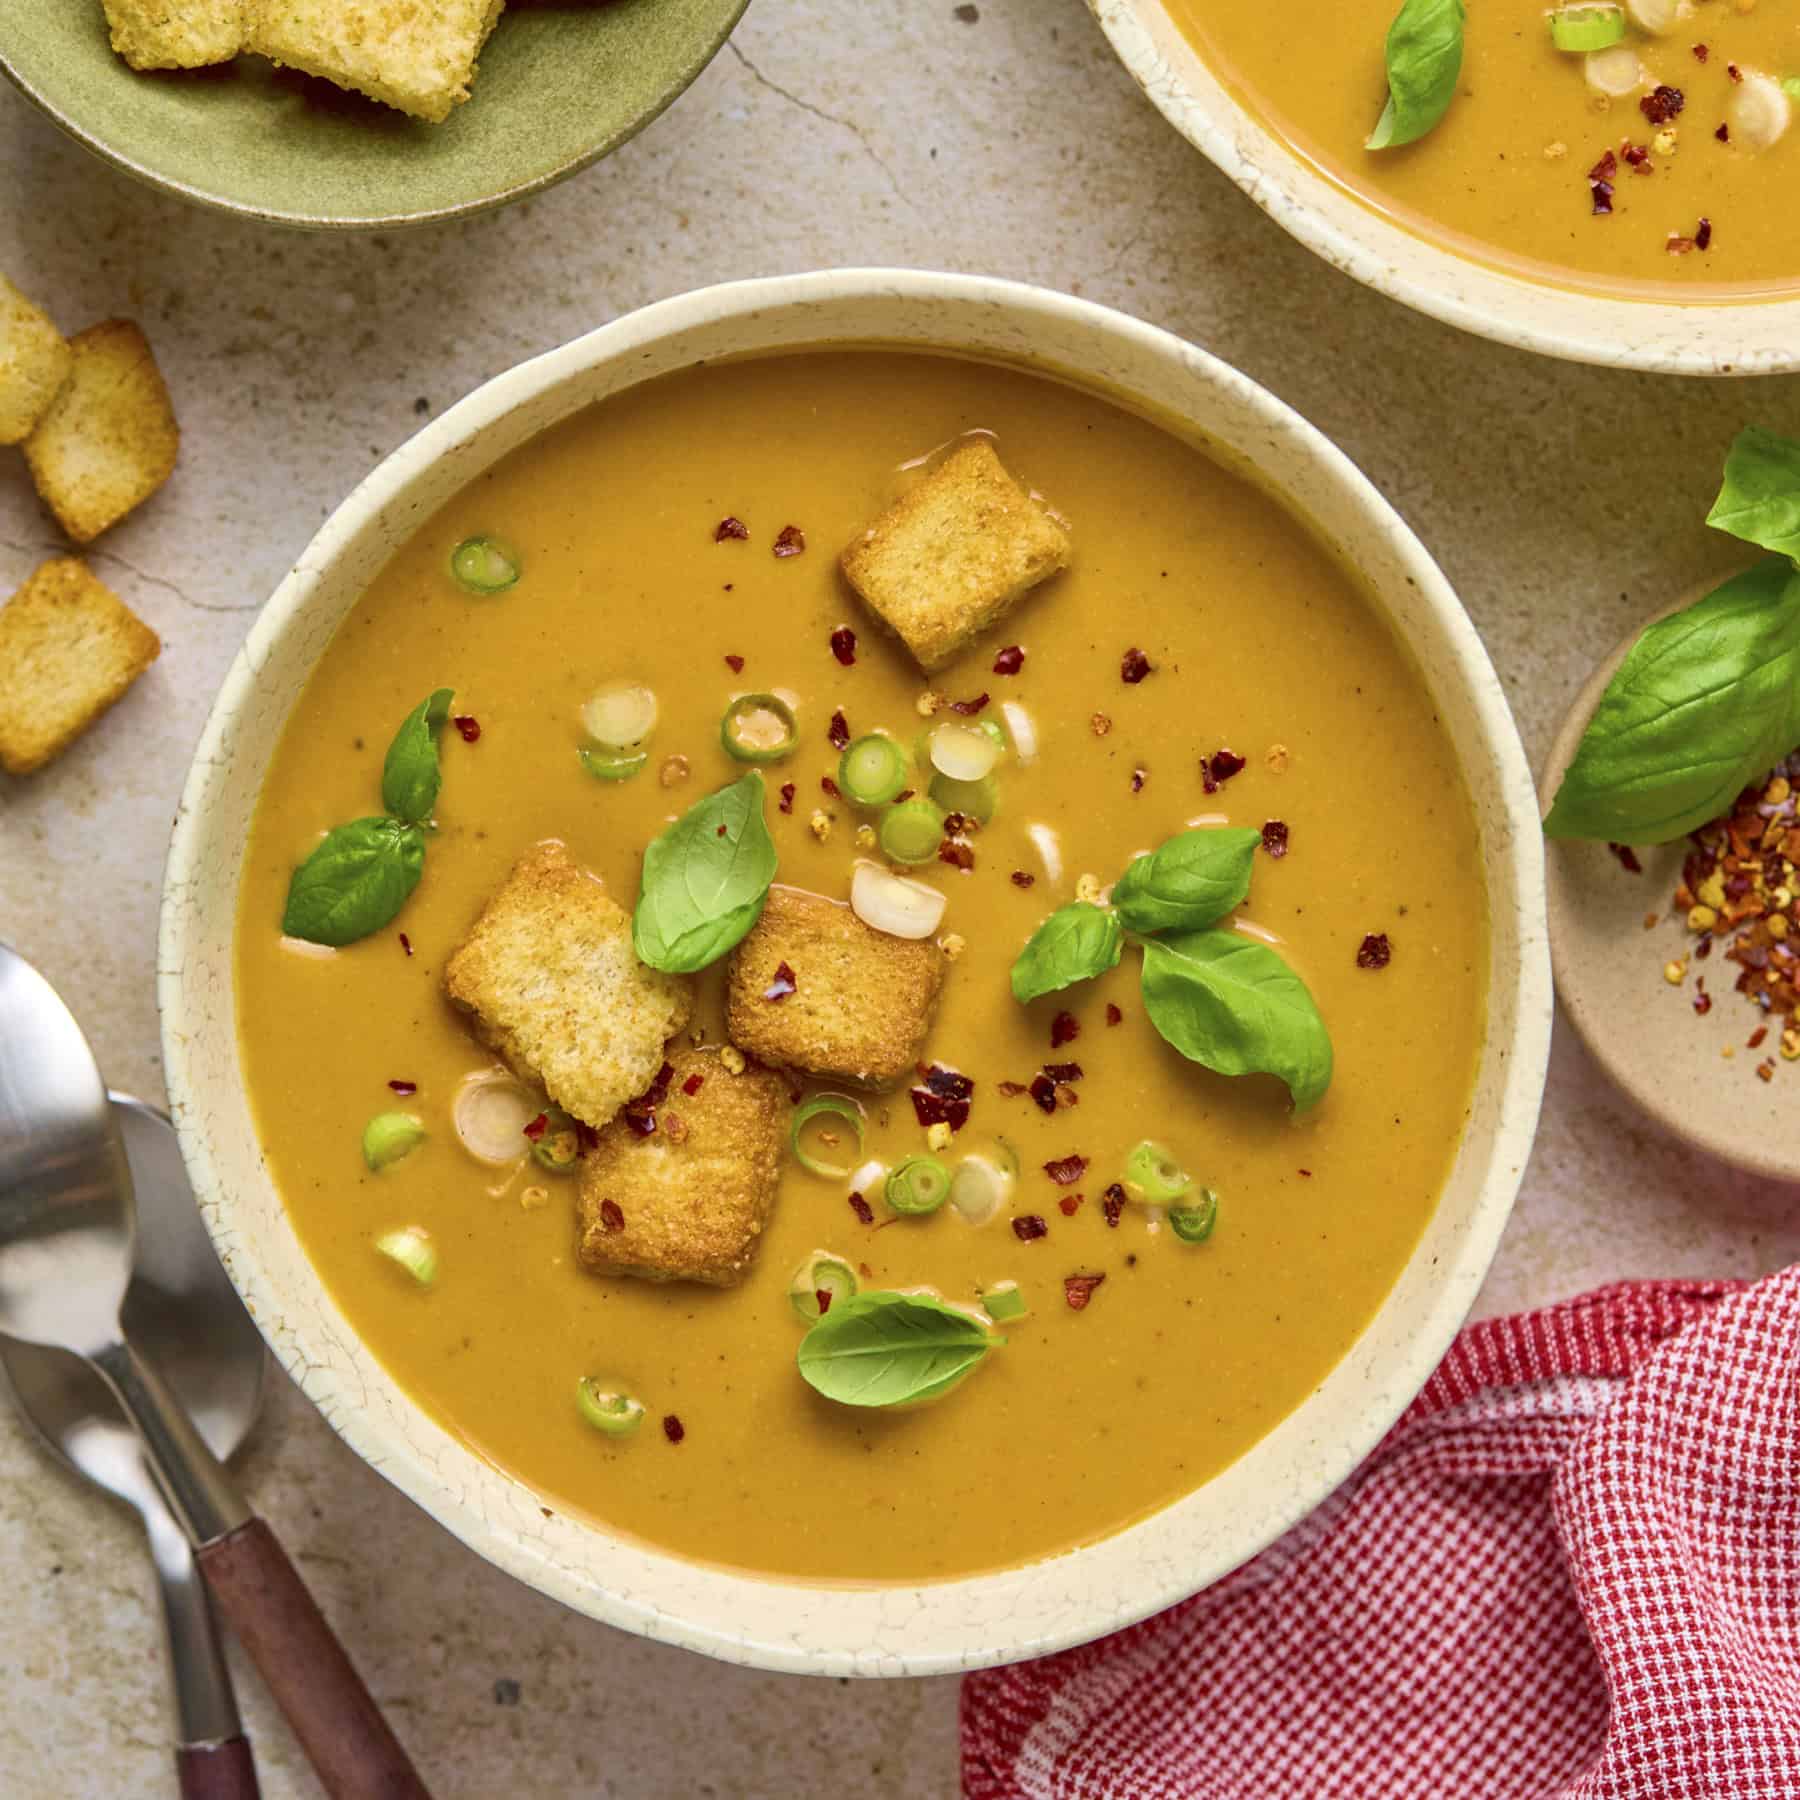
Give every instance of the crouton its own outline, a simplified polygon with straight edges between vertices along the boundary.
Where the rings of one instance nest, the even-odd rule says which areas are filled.
[[[329,81],[428,121],[441,123],[456,104],[467,99],[481,49],[500,14],[505,0],[296,0],[247,0],[246,47],[277,62]]]
[[[134,70],[192,68],[225,62],[235,57],[243,43],[245,0],[103,0],[113,48]]]
[[[762,917],[733,953],[728,970],[727,1027],[732,1043],[763,1061],[873,1086],[891,1083],[914,1066],[922,1049],[945,974],[945,960],[932,943],[904,940],[873,930],[847,906],[809,892],[780,886],[772,887]],[[789,984],[778,972],[784,963],[792,975],[792,991],[779,998],[768,997]]]
[[[89,542],[144,501],[162,485],[174,468],[180,439],[167,390],[142,331],[132,322],[116,320],[89,327],[69,341],[73,359],[69,377],[24,443],[24,453],[39,493],[69,536],[78,542]]]
[[[73,359],[71,350],[49,318],[0,275],[0,445],[16,444],[27,438],[67,378]]]
[[[683,1050],[671,1054],[666,1095],[653,1109],[657,1128],[643,1134],[622,1116],[600,1132],[598,1144],[582,1158],[579,1181],[579,1261],[589,1272],[730,1286],[740,1282],[753,1263],[775,1199],[792,1105],[784,1080],[768,1069],[750,1068],[731,1075],[715,1050]]]
[[[988,439],[977,437],[950,454],[842,553],[840,566],[851,585],[876,617],[902,639],[925,671],[940,669],[1010,610],[1028,590],[1068,564],[1069,536],[1006,471]]]
[[[77,559],[67,558],[45,562],[0,610],[0,766],[16,776],[28,773],[48,763],[111,707],[160,653],[160,639]]]
[[[475,1030],[525,1082],[540,1085],[563,1111],[594,1127],[604,1126],[623,1104],[648,1088],[662,1065],[665,1042],[686,1024],[692,1005],[690,981],[649,969],[638,961],[632,946],[630,915],[608,896],[599,881],[578,867],[562,844],[551,840],[527,852],[493,896],[446,966],[445,986],[452,1003],[472,1016]]]

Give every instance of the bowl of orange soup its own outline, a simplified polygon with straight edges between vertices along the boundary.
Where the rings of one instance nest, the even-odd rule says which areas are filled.
[[[262,613],[216,704],[184,795],[169,866],[160,963],[170,1090],[204,1212],[225,1263],[288,1369],[353,1448],[480,1554],[580,1611],[641,1633],[771,1669],[882,1675],[948,1671],[1052,1650],[1144,1616],[1229,1571],[1313,1507],[1357,1464],[1427,1378],[1476,1293],[1522,1176],[1544,1076],[1550,1004],[1534,789],[1495,672],[1442,574],[1355,467],[1284,405],[1198,348],[1102,307],[998,280],[854,270],[723,286],[646,308],[491,381],[388,458],[337,511]]]
[[[1089,0],[1118,54],[1164,115],[1278,222],[1337,268],[1429,315],[1521,348],[1594,363],[1691,374],[1758,374],[1800,369],[1800,227],[1787,200],[1800,170],[1800,29],[1787,6],[1715,0],[1567,0],[1515,9],[1455,0],[1306,0],[1272,15],[1262,0]]]

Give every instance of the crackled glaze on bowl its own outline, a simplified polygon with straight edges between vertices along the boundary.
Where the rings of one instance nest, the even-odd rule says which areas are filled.
[[[1533,784],[1496,676],[1466,614],[1417,540],[1347,459],[1284,405],[1198,348],[1107,309],[1008,282],[897,271],[842,271],[717,287],[644,309],[490,381],[389,457],[339,508],[261,614],[214,707],[185,791],[169,858],[158,960],[169,1089],[201,1206],[224,1261],[284,1364],[350,1446],[479,1553],[544,1592],[606,1622],[727,1659],[785,1671],[873,1676],[939,1674],[1049,1652],[1137,1620],[1222,1577],[1318,1504],[1370,1449],[1428,1377],[1474,1298],[1508,1215],[1530,1149],[1549,1045],[1550,983],[1541,919],[1542,861]],[[1465,1140],[1440,1208],[1386,1303],[1346,1358],[1295,1413],[1217,1479],[1150,1519],[1097,1543],[1020,1569],[911,1588],[845,1588],[759,1578],[690,1563],[541,1509],[535,1494],[472,1454],[417,1407],[357,1339],[299,1248],[260,1153],[237,1058],[231,941],[242,852],[264,771],[287,713],[337,626],[381,565],[457,489],[550,424],[638,382],[707,359],[830,342],[948,348],[1056,370],[1180,424],[1288,500],[1369,580],[1417,658],[1468,774],[1482,831],[1492,918],[1488,1042]]]
[[[1470,261],[1379,215],[1298,157],[1234,98],[1157,0],[1088,0],[1090,8],[1130,73],[1166,118],[1283,228],[1333,266],[1382,294],[1453,326],[1526,350],[1599,365],[1707,376],[1773,374],[1800,371],[1800,298],[1679,303],[1617,298],[1539,282]]]

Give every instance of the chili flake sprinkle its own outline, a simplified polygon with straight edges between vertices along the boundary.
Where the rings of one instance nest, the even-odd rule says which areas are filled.
[[[413,947],[410,938],[407,933],[401,931],[398,935],[398,940],[406,956],[410,958],[414,953]]]
[[[600,1217],[603,1233],[615,1233],[624,1229],[625,1221],[621,1206],[614,1200],[609,1198],[601,1200]]]
[[[777,536],[772,547],[773,554],[778,558],[787,558],[801,554],[806,549],[806,541],[802,529],[795,525],[790,524],[783,527]]]
[[[1201,767],[1203,789],[1206,794],[1216,793],[1222,784],[1232,778],[1246,766],[1246,759],[1229,748],[1221,748],[1210,757],[1202,760]]]
[[[749,539],[748,527],[740,520],[734,516],[726,516],[716,526],[713,534],[715,542],[740,541]]]
[[[967,700],[953,700],[948,703],[949,710],[961,716],[970,717],[979,715],[989,705],[991,696],[984,691]]]
[[[850,740],[850,730],[845,713],[839,708],[833,712],[828,729],[828,739],[833,746],[841,750],[847,746]]]
[[[1041,1239],[1048,1235],[1048,1225],[1041,1215],[1027,1214],[1014,1217],[1011,1222],[1012,1230],[1020,1242],[1029,1242]]]
[[[1142,791],[1148,779],[1148,771],[1141,766],[1133,770],[1130,780],[1130,788],[1134,794]]]
[[[1608,849],[1628,873],[1639,874],[1643,872],[1641,863],[1632,848],[1622,843],[1608,843]]]
[[[1059,1011],[1053,1018],[1051,1028],[1051,1049],[1056,1049],[1067,1043],[1075,1040],[1080,1035],[1080,1022],[1068,1011]]]
[[[1077,1213],[1084,1201],[1084,1196],[1080,1194],[1062,1196],[1058,1202],[1059,1209],[1065,1217],[1072,1217]]]
[[[1679,116],[1685,105],[1685,96],[1681,90],[1666,84],[1660,84],[1649,94],[1642,97],[1639,102],[1640,109],[1651,124],[1659,126],[1667,124]]]
[[[1114,1182],[1104,1190],[1102,1197],[1102,1208],[1107,1226],[1117,1229],[1127,1201],[1127,1196],[1122,1185]]]
[[[1052,1114],[1056,1111],[1058,1103],[1055,1081],[1046,1073],[1041,1072],[1033,1079],[1028,1091],[1035,1104],[1046,1114]]]
[[[1106,1023],[1109,1027],[1116,1026],[1122,1022],[1123,1018],[1122,1010],[1115,1003],[1108,1003],[1105,1010]]]
[[[783,1001],[797,991],[797,981],[794,972],[788,962],[782,961],[778,965],[770,984],[763,992],[763,1000],[773,1003]]]
[[[830,633],[829,644],[832,653],[841,666],[852,666],[856,662],[856,633],[847,626],[840,625]]]
[[[1018,674],[1024,664],[1025,652],[1020,645],[1011,645],[1002,648],[996,655],[992,668],[994,674],[1010,676]]]
[[[1094,1292],[1105,1280],[1105,1274],[1084,1275],[1080,1273],[1064,1277],[1065,1299],[1071,1310],[1080,1311],[1086,1308]]]
[[[1280,859],[1289,852],[1289,826],[1282,820],[1268,820],[1261,827],[1261,846],[1272,859]]]
[[[1359,946],[1356,956],[1356,963],[1359,968],[1370,970],[1379,970],[1387,967],[1391,959],[1391,945],[1386,933],[1372,933],[1366,935]]]
[[[685,1428],[677,1415],[671,1414],[663,1416],[662,1426],[666,1439],[673,1445],[679,1445],[685,1438]]]
[[[796,786],[792,783],[784,783],[780,789],[779,811],[784,814],[792,814],[796,792]]]
[[[724,661],[733,673],[741,673],[745,666],[745,658],[741,655],[733,653],[727,653],[724,657]]]
[[[473,744],[481,738],[482,729],[476,718],[471,715],[453,716],[452,723],[464,742]]]
[[[1045,1174],[1056,1184],[1062,1186],[1071,1186],[1080,1179],[1088,1165],[1088,1159],[1078,1154],[1048,1161],[1043,1166]]]
[[[1035,885],[1035,877],[1032,873],[1021,870],[1016,870],[1011,873],[1010,879],[1013,885],[1022,889],[1028,889]]]
[[[535,1143],[544,1138],[548,1125],[548,1115],[541,1112],[522,1128],[522,1133],[528,1141]]]
[[[1134,685],[1142,682],[1154,669],[1148,657],[1141,649],[1134,646],[1125,651],[1121,660],[1121,680],[1127,684]]]
[[[860,1192],[852,1191],[848,1197],[848,1204],[859,1221],[866,1225],[872,1224],[874,1216],[870,1205]]]
[[[1609,149],[1588,173],[1587,179],[1592,195],[1592,210],[1595,215],[1609,215],[1613,210],[1614,179],[1617,174],[1617,158]]]

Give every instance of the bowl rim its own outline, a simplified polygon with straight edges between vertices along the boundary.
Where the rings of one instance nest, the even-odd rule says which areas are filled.
[[[334,1337],[335,1302],[308,1262],[306,1319],[280,1319],[278,1294],[254,1242],[236,1231],[187,1046],[217,1028],[202,982],[184,978],[200,912],[196,872],[205,834],[205,793],[228,752],[228,734],[277,642],[299,619],[320,572],[437,463],[529,402],[574,380],[721,321],[807,315],[822,303],[885,303],[1074,326],[1188,370],[1251,414],[1256,430],[1288,436],[1382,538],[1429,611],[1466,694],[1473,737],[1493,762],[1489,905],[1516,923],[1518,967],[1490,969],[1488,1058],[1495,1063],[1492,1146],[1460,1231],[1444,1244],[1402,1347],[1367,1386],[1354,1426],[1334,1416],[1329,1441],[1305,1440],[1306,1467],[1320,1474],[1305,1490],[1271,1493],[1253,1526],[1231,1514],[1229,1546],[1195,1562],[1161,1551],[1169,1566],[1132,1589],[1086,1587],[1080,1617],[1057,1616],[1036,1585],[1086,1560],[1095,1574],[1129,1551],[1146,1567],[1159,1561],[1150,1534],[1204,1490],[1097,1541],[1024,1566],[911,1587],[822,1584],[706,1566],[581,1525],[584,1547],[597,1537],[611,1558],[656,1572],[665,1593],[578,1576],[547,1551],[529,1490],[512,1480],[515,1515],[478,1509],[462,1485],[370,1406],[316,1403],[351,1448],[475,1551],[531,1586],[603,1622],[730,1661],[793,1674],[917,1676],[956,1672],[1056,1651],[1139,1621],[1230,1572],[1311,1511],[1365,1458],[1428,1379],[1462,1323],[1499,1242],[1525,1169],[1546,1078],[1552,1007],[1549,957],[1542,930],[1543,861],[1534,782],[1509,709],[1476,629],[1423,545],[1349,458],[1277,397],[1215,357],[1160,328],[1084,300],[996,278],[865,267],[720,284],[652,304],[490,379],[382,460],[330,516],[260,613],[225,678],[196,750],[171,837],[159,933],[158,989],[168,1090],[195,1189],[221,1257],[284,1365],[305,1388]],[[1420,1257],[1419,1249],[1356,1341],[1300,1407],[1214,1480],[1223,1480],[1318,1401],[1382,1321]],[[829,1595],[839,1642],[810,1648],[770,1610]],[[434,1453],[481,1462],[407,1398],[408,1423],[430,1431]],[[711,1588],[723,1613],[700,1622],[662,1600]],[[362,1360],[357,1380],[405,1393],[342,1321]],[[936,1634],[913,1649],[906,1634],[929,1618]],[[1499,997],[1513,1004],[1508,1031],[1493,1023]],[[949,326],[929,341],[954,353],[959,333]],[[955,1617],[935,1600],[953,1594]],[[996,1618],[1014,1629],[1000,1644]]]
[[[151,188],[176,196],[208,211],[306,232],[375,232],[405,229],[475,217],[543,192],[606,157],[638,135],[679,99],[723,48],[748,8],[749,0],[728,0],[729,11],[716,31],[708,32],[682,64],[672,85],[649,106],[638,110],[622,127],[557,165],[495,192],[454,203],[407,211],[364,214],[320,214],[255,204],[170,176],[119,150],[61,106],[24,75],[0,41],[0,70],[22,96],[72,139],[113,168]]]
[[[1126,69],[1165,118],[1289,234],[1338,270],[1410,309],[1472,334],[1536,354],[1604,367],[1708,377],[1790,373],[1800,370],[1800,294],[1678,303],[1562,286],[1467,258],[1377,212],[1290,149],[1216,78],[1159,0],[1087,0],[1089,8]],[[1721,348],[1709,323],[1729,318],[1745,341],[1741,350]]]

